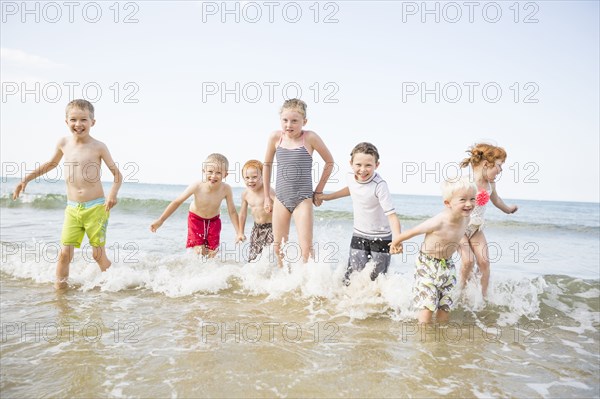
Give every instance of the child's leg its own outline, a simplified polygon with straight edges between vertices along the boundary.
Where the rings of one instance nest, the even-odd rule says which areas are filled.
[[[475,262],[475,258],[469,240],[466,235],[460,240],[459,252],[460,250],[461,267],[460,286],[465,287],[467,281],[472,271]]]
[[[426,308],[423,308],[419,313],[418,318],[418,322],[421,324],[425,323],[427,324],[431,323],[432,319],[433,313],[432,311]]]
[[[94,259],[98,264],[102,272],[106,271],[111,265],[111,263],[106,254],[105,247],[106,246],[99,246],[97,247],[92,247],[93,251],[93,257]]]
[[[209,253],[209,251],[206,245],[197,245],[193,247],[194,251],[197,254],[195,255],[207,256]]]
[[[449,311],[441,310],[443,309],[438,309],[436,313],[436,322],[439,323],[447,323],[449,319]]]
[[[297,230],[299,243],[302,253],[302,259],[305,264],[312,254],[313,226],[313,208],[312,197],[301,202],[296,208],[293,213],[295,225]]]
[[[359,272],[359,271],[363,270],[366,264],[369,260],[370,253],[365,249],[363,238],[361,237],[353,236],[351,242],[349,253],[348,263],[346,272],[344,277],[343,282],[346,286],[350,284],[350,275],[355,271]]]
[[[371,274],[371,280],[375,280],[380,274],[386,274],[391,261],[391,254],[384,252],[377,252],[372,250],[371,253],[372,260],[376,263],[375,267]]]
[[[274,251],[278,259],[278,264],[281,268],[283,265],[283,256],[281,250],[281,246],[282,240],[288,241],[289,232],[291,220],[291,214],[283,204],[276,198],[273,205],[273,216],[272,218]]]
[[[488,246],[487,241],[482,231],[477,231],[473,236],[470,241],[471,243],[471,247],[475,256],[478,267],[481,273],[481,279],[482,293],[484,297],[487,295],[490,273],[490,264],[489,259]]]
[[[69,265],[73,258],[74,250],[74,246],[70,245],[64,245],[61,249],[57,263],[56,270],[56,275],[55,288],[60,289],[67,288],[68,285],[67,282],[69,274]]]
[[[211,250],[205,247],[206,251],[206,256],[209,258],[213,258],[217,255],[218,251],[218,248]]]

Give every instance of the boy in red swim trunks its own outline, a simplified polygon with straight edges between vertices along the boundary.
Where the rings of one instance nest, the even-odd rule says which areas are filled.
[[[220,241],[221,224],[220,213],[221,201],[226,200],[229,215],[236,233],[236,243],[243,240],[243,235],[240,231],[238,216],[233,200],[232,190],[230,186],[222,181],[228,174],[228,161],[226,157],[215,152],[207,157],[203,166],[203,179],[188,186],[184,192],[169,204],[161,216],[151,224],[150,229],[154,233],[174,211],[193,194],[194,199],[190,205],[188,217],[188,234],[186,248],[194,248],[195,252],[211,258],[216,255]]]

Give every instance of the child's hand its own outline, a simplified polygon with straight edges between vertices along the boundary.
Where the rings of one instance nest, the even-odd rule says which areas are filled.
[[[322,205],[324,198],[324,194],[322,193],[313,192],[313,204],[318,207],[321,205]]]
[[[158,219],[151,224],[150,229],[152,232],[156,232],[158,228],[162,226],[163,222]]]
[[[390,253],[393,254],[399,254],[403,252],[403,246],[401,242],[399,242],[391,241],[393,242],[389,244],[390,248]]]
[[[264,208],[265,212],[270,213],[272,212],[273,208],[273,200],[269,197],[265,197],[264,204]]]
[[[26,182],[21,181],[15,188],[12,199],[15,200],[19,197],[20,193],[25,191],[25,188],[27,184]]]
[[[509,208],[509,212],[506,213],[511,214],[512,214],[516,212],[518,210],[518,206],[514,205],[510,207]]]
[[[116,197],[113,197],[109,196],[106,201],[105,206],[106,211],[108,211],[117,204],[117,200]]]
[[[238,244],[236,243],[242,242],[246,240],[246,236],[242,233],[237,235],[235,243]]]

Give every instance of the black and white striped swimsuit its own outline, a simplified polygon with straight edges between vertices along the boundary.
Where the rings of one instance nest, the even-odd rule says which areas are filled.
[[[304,200],[313,196],[312,179],[312,157],[304,145],[304,130],[302,133],[302,146],[291,149],[281,147],[281,143],[283,138],[283,131],[276,150],[277,168],[276,189],[276,198],[292,213],[299,204]]]

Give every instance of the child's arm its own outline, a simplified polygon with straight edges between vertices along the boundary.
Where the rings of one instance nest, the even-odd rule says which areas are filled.
[[[20,193],[24,191],[28,182],[35,179],[40,176],[52,170],[57,167],[63,155],[62,149],[61,149],[64,144],[65,139],[61,139],[57,144],[55,148],[55,152],[50,160],[41,165],[33,171],[25,176],[22,180],[15,188],[12,199],[15,200],[19,197]]]
[[[121,186],[122,182],[122,175],[118,168],[117,164],[113,160],[111,155],[106,145],[103,144],[100,154],[101,158],[110,170],[114,177],[113,184],[106,200],[105,209],[108,211],[117,204],[117,193]]]
[[[241,204],[239,216],[239,226],[241,235],[243,238],[242,242],[243,240],[244,242],[246,238],[244,233],[247,216],[248,203],[246,199],[246,192],[245,190],[242,194],[241,199]]]
[[[401,243],[413,237],[418,235],[430,233],[434,231],[439,228],[440,222],[440,216],[435,216],[400,234],[395,238],[394,237],[391,244],[390,242],[390,253],[397,254],[402,252],[402,247]]]
[[[310,143],[317,152],[321,157],[325,163],[324,169],[318,184],[315,189],[315,194],[322,194],[324,188],[333,170],[334,166],[334,160],[329,150],[321,138],[317,134],[313,132],[309,137],[310,139]]]
[[[343,197],[350,196],[350,192],[348,187],[345,187],[335,192],[327,194],[320,194],[318,195],[322,200],[326,201],[335,200]]]
[[[392,239],[393,239],[401,235],[401,225],[398,217],[395,213],[391,213],[393,214],[388,215],[389,224],[392,231]]]
[[[172,215],[179,206],[193,194],[197,187],[198,183],[194,183],[189,186],[184,191],[181,195],[171,202],[166,208],[160,217],[151,224],[150,229],[152,232],[156,232],[159,227],[163,224],[166,219]]]
[[[270,195],[271,189],[271,177],[272,167],[276,149],[276,141],[280,133],[276,131],[270,136],[265,156],[265,160],[263,164],[263,180],[264,202],[264,208],[267,213],[271,213],[273,208],[273,200]]]
[[[229,215],[234,228],[236,233],[236,238],[235,243],[237,243],[244,240],[245,238],[240,230],[239,223],[239,217],[233,200],[233,196],[231,187],[227,185],[226,189],[226,193],[225,197]]]
[[[495,183],[494,182],[492,189],[492,193],[490,197],[490,199],[495,206],[499,209],[508,214],[510,214],[515,213],[518,209],[519,208],[515,205],[507,206],[497,193],[497,191]]]

